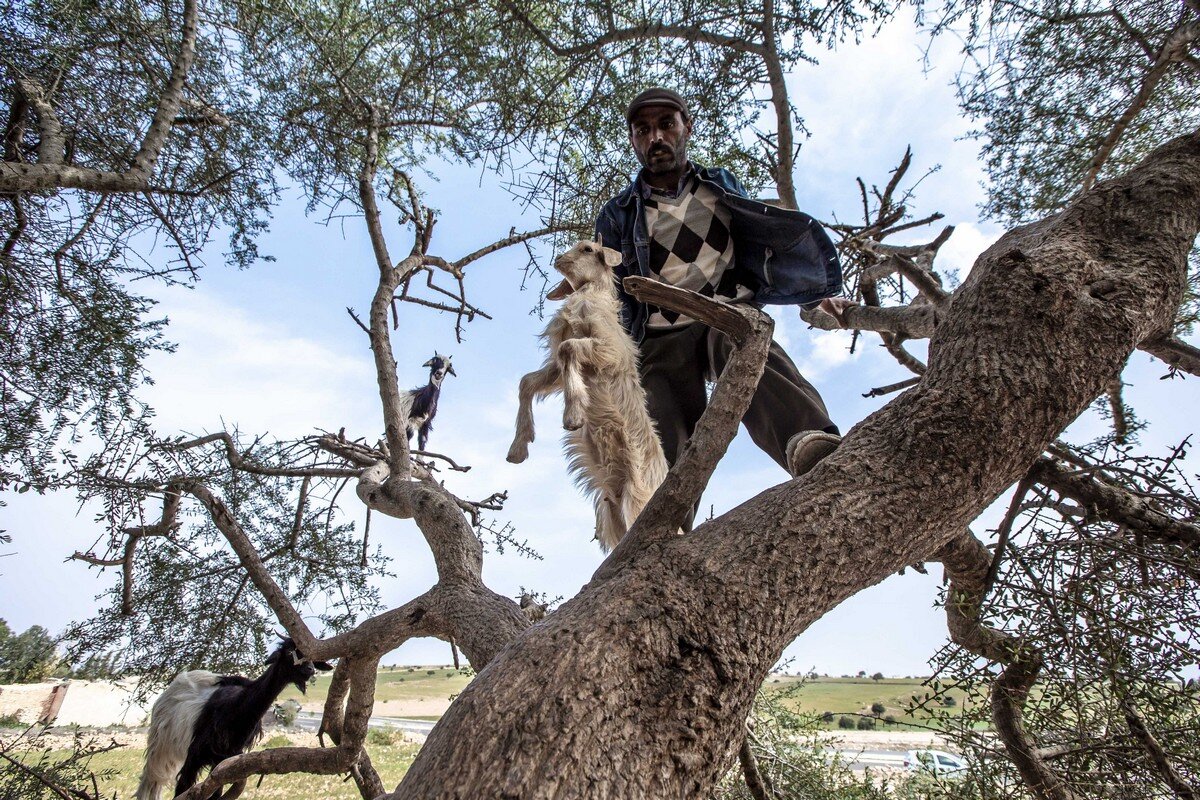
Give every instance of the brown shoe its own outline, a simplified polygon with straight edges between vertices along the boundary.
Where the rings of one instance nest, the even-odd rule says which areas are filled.
[[[786,449],[788,468],[793,477],[798,477],[810,471],[817,463],[835,450],[842,440],[839,435],[818,431],[803,431],[794,435],[788,442]]]

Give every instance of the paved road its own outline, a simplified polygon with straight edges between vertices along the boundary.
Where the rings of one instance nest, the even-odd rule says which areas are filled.
[[[369,720],[369,728],[389,728],[422,735],[428,735],[435,723],[433,721],[415,720],[394,717],[372,716]],[[317,731],[319,727],[320,714],[313,712],[302,712],[297,715],[296,725],[306,730]]]
[[[864,750],[830,749],[830,753],[837,752],[853,769],[861,769],[867,767],[885,767],[898,769],[903,768],[903,762],[907,751],[873,750]]]

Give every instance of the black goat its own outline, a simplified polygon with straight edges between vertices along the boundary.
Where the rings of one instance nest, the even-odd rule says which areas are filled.
[[[146,763],[136,795],[137,800],[158,800],[163,787],[175,784],[174,797],[194,786],[201,770],[213,767],[225,759],[245,752],[261,737],[263,717],[285,686],[292,683],[303,693],[309,680],[317,670],[329,670],[333,667],[325,662],[314,662],[301,655],[291,638],[286,638],[266,660],[268,669],[255,680],[240,676],[223,676],[203,670],[188,671],[177,676],[153,705],[146,752]],[[223,795],[219,791],[208,797],[231,800],[241,794],[245,780],[231,785]]]
[[[429,382],[424,386],[415,388],[403,393],[401,400],[407,407],[406,435],[410,443],[414,432],[418,435],[418,449],[424,451],[429,434],[432,429],[432,421],[436,414],[442,383],[446,374],[457,376],[451,364],[451,357],[436,354],[422,366],[430,368]]]

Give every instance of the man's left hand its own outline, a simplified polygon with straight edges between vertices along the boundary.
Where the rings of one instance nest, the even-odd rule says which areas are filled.
[[[845,328],[849,327],[845,314],[848,308],[859,305],[848,298],[840,297],[824,298],[819,305],[820,310],[833,317],[841,328]]]

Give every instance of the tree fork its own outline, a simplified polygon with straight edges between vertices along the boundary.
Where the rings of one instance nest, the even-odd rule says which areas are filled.
[[[843,600],[913,562],[927,559],[1022,475],[1046,445],[1100,394],[1139,342],[1168,328],[1183,294],[1187,254],[1200,226],[1200,132],[1160,147],[1125,177],[1099,184],[1057,215],[1010,232],[981,256],[931,339],[929,370],[920,383],[850,431],[840,448],[805,476],[773,488],[688,535],[657,541],[582,592],[500,654],[450,707],[393,797],[615,798],[704,796],[719,778],[760,684],[787,644]]]

